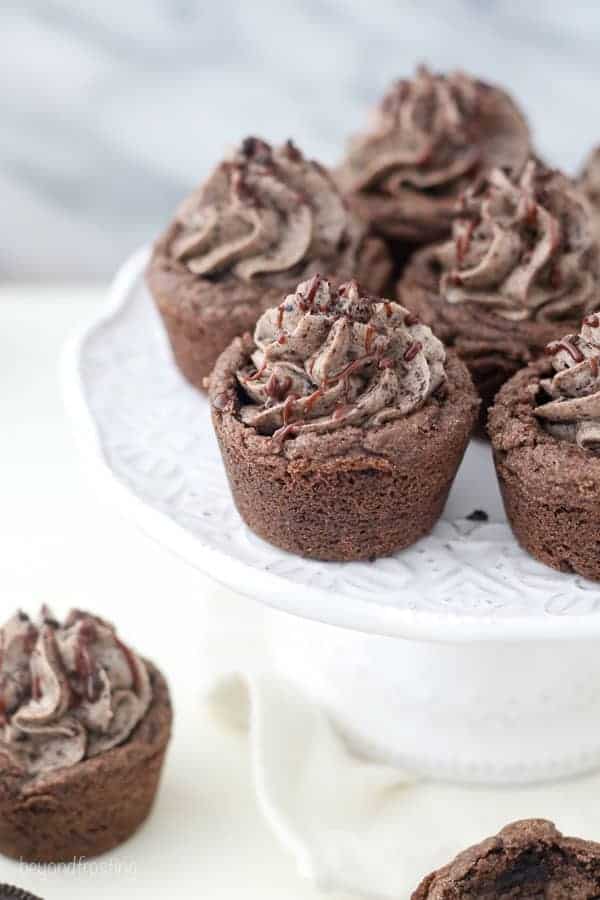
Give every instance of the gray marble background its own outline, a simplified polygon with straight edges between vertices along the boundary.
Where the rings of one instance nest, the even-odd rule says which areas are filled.
[[[0,3],[0,279],[82,278],[107,276],[129,251],[155,234],[185,191],[204,175],[227,147],[250,132],[278,141],[292,135],[306,152],[330,163],[338,158],[348,133],[364,122],[367,110],[392,78],[409,73],[418,60],[442,69],[460,66],[510,87],[531,117],[541,154],[572,172],[595,142],[600,141],[600,4],[594,0],[566,4],[548,0],[421,0],[394,3],[389,0],[216,0],[204,3],[192,0],[4,0]]]

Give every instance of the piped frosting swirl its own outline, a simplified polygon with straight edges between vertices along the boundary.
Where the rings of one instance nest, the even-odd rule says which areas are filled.
[[[15,614],[0,630],[0,758],[4,756],[9,765],[26,774],[35,775],[74,765],[84,759],[96,756],[124,742],[148,710],[152,697],[149,675],[145,664],[119,640],[113,627],[99,618],[77,610],[72,611],[62,625],[43,607],[39,622],[35,623],[24,613]]]
[[[440,294],[449,304],[474,303],[485,307],[508,320],[577,318],[597,305],[600,268],[598,248],[594,239],[588,206],[573,184],[559,172],[548,170],[531,159],[519,179],[514,181],[502,170],[496,169],[464,195],[460,218],[454,223],[452,240],[434,250],[433,255],[440,268]]]
[[[317,275],[303,283],[278,306],[265,312],[257,324],[254,336],[256,348],[250,365],[236,374],[245,399],[240,408],[241,420],[262,434],[281,439],[307,432],[328,432],[347,426],[374,427],[410,414],[423,406],[445,382],[445,351],[440,341],[403,307],[396,303],[363,295],[354,280],[336,290],[327,280]]]
[[[391,232],[426,225],[436,228],[435,217],[450,215],[455,200],[477,173],[497,167],[519,173],[530,152],[529,132],[524,118],[509,96],[502,91],[460,72],[447,75],[434,74],[421,65],[412,79],[395,82],[375,112],[372,128],[352,140],[339,177],[347,190],[381,195],[397,202],[382,209],[387,218],[377,224]]]
[[[247,138],[230,158],[217,167],[209,179],[184,201],[176,217],[178,228],[171,245],[171,254],[198,276],[215,277],[230,273],[244,283],[259,279],[277,284],[277,276],[285,275],[288,285],[291,271],[299,280],[317,267],[325,271],[337,271],[346,255],[351,260],[365,231],[351,214],[328,172],[316,162],[306,159],[291,141],[276,149],[258,138]]]
[[[556,437],[576,444],[582,448],[596,453],[600,453],[600,315],[591,315],[584,320],[580,333],[571,335],[548,345],[547,352],[552,358],[552,365],[556,373],[552,378],[541,380],[541,386],[551,400],[535,407],[535,414],[542,420],[547,431]]]

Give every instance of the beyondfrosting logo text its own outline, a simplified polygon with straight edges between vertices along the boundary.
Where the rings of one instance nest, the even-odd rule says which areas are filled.
[[[132,860],[89,860],[85,857],[75,857],[71,860],[57,863],[45,863],[29,862],[20,857],[19,862],[19,867],[22,872],[33,874],[46,878],[58,874],[68,873],[70,877],[75,876],[89,878],[104,876],[133,878],[137,877],[137,863]]]

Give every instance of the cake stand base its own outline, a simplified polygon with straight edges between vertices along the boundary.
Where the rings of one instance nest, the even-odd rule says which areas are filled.
[[[464,783],[522,784],[574,775],[600,767],[600,649],[597,641],[444,644],[403,640],[354,632],[274,612],[266,617],[272,655],[278,671],[325,707],[358,752],[378,761],[394,764],[419,775]]]

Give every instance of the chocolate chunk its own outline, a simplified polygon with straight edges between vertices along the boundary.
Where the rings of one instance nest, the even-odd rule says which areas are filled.
[[[483,510],[479,509],[474,509],[467,517],[466,515],[467,520],[474,522],[487,522],[489,519],[488,513]]]

